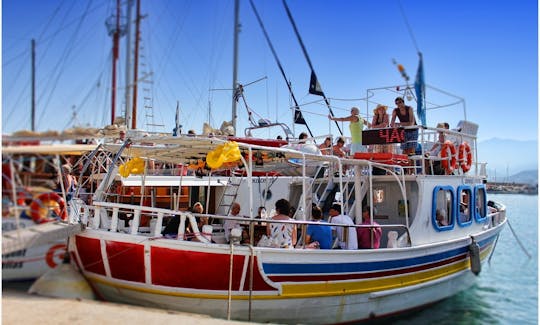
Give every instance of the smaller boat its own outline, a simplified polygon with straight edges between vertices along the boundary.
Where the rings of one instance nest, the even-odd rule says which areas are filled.
[[[63,170],[59,165],[66,156],[79,157],[96,148],[96,145],[78,144],[41,144],[43,137],[31,136],[35,139],[30,140],[26,137],[3,137],[2,158],[2,281],[9,281],[35,279],[61,263],[67,250],[66,241],[68,237],[82,230],[81,225],[68,225],[68,201],[66,189],[57,189],[58,170]],[[47,135],[47,141],[53,138]]]

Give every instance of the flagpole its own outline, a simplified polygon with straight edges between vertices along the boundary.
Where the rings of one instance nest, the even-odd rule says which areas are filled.
[[[285,8],[290,21],[292,25],[298,40],[303,51],[305,57],[311,70],[312,80],[315,75],[315,85],[319,86],[318,92],[319,90],[319,95],[323,96],[323,97],[331,115],[334,116],[331,106],[327,98],[321,88],[317,78],[312,64],[306,49],[300,35],[296,25],[292,17],[292,15],[285,0],[282,0],[283,4]],[[334,121],[341,135],[344,135],[337,121]],[[313,83],[310,83],[310,92],[311,94],[312,87]]]
[[[280,71],[287,85],[289,92],[290,96],[293,100],[295,109],[293,115],[293,133],[294,131],[294,124],[304,124],[306,127],[311,137],[313,137],[313,135],[303,116],[293,92],[290,81],[288,81],[283,68],[275,50],[270,40],[261,18],[260,17],[252,0],[250,0],[250,3],[268,44]]]

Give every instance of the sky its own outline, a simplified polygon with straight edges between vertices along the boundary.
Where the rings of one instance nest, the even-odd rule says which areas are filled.
[[[478,140],[497,138],[520,140],[536,140],[538,136],[538,1],[454,0],[450,1],[396,0],[365,1],[339,0],[288,0],[287,2],[315,72],[336,116],[347,116],[352,106],[359,107],[363,116],[371,120],[373,107],[379,103],[393,107],[394,97],[403,94],[406,84],[394,62],[402,64],[410,78],[408,85],[413,86],[419,61],[418,51],[422,52],[429,107],[450,105],[443,108],[427,110],[427,123],[429,127],[444,121],[455,127],[459,120],[466,119],[479,124]],[[112,39],[107,33],[104,21],[114,13],[115,0],[76,1],[66,0],[18,0],[2,2],[2,133],[30,128],[31,86],[31,39],[36,39],[36,131],[61,130],[75,126],[103,127],[111,122],[111,57]],[[231,120],[233,64],[233,0],[203,0],[193,1],[171,0],[142,0],[141,44],[139,70],[138,128],[166,132],[173,130],[177,101],[180,106],[180,121],[184,133],[191,128],[200,134],[204,121],[217,128],[226,120]],[[305,126],[292,124],[291,100],[286,84],[268,46],[248,0],[240,0],[240,24],[238,59],[238,82],[245,85],[245,99],[257,121],[262,118],[287,124],[296,135],[306,130]],[[320,97],[308,93],[310,69],[281,1],[254,0],[255,4],[310,129],[315,135],[338,134],[337,126],[327,120],[328,109]],[[118,72],[117,116],[125,106],[125,88],[133,84],[125,81],[125,38],[121,38]],[[241,100],[237,107],[237,134],[241,136],[248,125],[247,110]],[[256,135],[274,137],[281,132],[276,130]],[[350,133],[346,124],[339,124],[347,137]],[[405,103],[414,107],[416,103],[412,100]]]

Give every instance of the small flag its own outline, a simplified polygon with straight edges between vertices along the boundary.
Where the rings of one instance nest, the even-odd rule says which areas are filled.
[[[419,64],[416,76],[415,83],[415,91],[417,99],[417,115],[424,126],[426,125],[426,119],[425,96],[425,84],[423,66],[423,62],[422,55],[423,54],[419,53]]]
[[[314,71],[312,69],[310,80],[309,93],[312,94],[322,96],[324,96],[324,94],[319,83]]]
[[[181,129],[182,125],[180,125],[179,118],[179,103],[177,100],[177,104],[175,118],[175,127],[173,130],[173,136],[178,136],[180,133],[181,135]]]
[[[294,118],[294,122],[295,124],[299,124],[308,125],[303,117],[301,110],[297,107],[295,109]]]

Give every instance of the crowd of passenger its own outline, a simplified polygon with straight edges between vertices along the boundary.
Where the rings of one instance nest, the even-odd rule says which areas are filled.
[[[304,240],[301,246],[307,249],[344,249],[349,250],[360,249],[379,248],[382,232],[381,226],[370,218],[370,206],[364,206],[362,210],[362,221],[360,227],[356,227],[351,217],[343,213],[340,204],[336,203],[330,207],[326,221],[322,209],[313,203],[311,210],[312,222],[307,225]],[[285,199],[280,199],[275,202],[273,215],[267,217],[265,207],[259,207],[256,218],[260,220],[255,223],[258,230],[264,228],[264,233],[254,235],[255,246],[282,248],[300,248],[299,241],[302,235],[301,231],[295,222],[296,209]],[[231,205],[231,211],[223,223],[225,242],[230,243],[250,244],[249,228],[249,220],[242,221],[246,216],[240,215],[241,207],[237,201]],[[177,238],[180,221],[180,216],[174,216],[165,226],[162,235],[167,238]],[[199,215],[204,213],[204,207],[198,202],[189,210],[196,215],[197,226],[201,232],[208,223],[208,219]],[[186,229],[185,238],[189,240],[198,240],[189,224]]]

